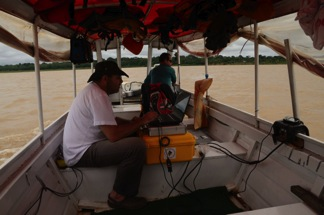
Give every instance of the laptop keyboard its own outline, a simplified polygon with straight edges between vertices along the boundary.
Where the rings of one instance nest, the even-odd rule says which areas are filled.
[[[159,122],[165,121],[168,120],[166,121],[172,120],[176,120],[170,115],[159,115],[157,119]]]

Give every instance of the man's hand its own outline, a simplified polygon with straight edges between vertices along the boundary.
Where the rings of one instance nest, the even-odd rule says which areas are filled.
[[[132,120],[128,120],[128,123],[123,123],[116,125],[101,125],[99,126],[101,130],[110,141],[114,142],[121,139],[126,137],[137,131],[139,127],[147,124],[157,118],[158,114],[158,113],[152,111],[145,114],[140,118],[136,117],[135,116]]]
[[[151,111],[149,112],[146,113],[146,115],[145,113],[141,119],[143,124],[141,125],[145,125],[154,120],[158,117],[159,114],[157,112]]]

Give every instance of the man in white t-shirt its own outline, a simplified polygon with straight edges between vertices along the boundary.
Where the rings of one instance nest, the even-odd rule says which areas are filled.
[[[96,64],[95,71],[90,77],[88,81],[89,84],[80,92],[73,102],[68,115],[65,125],[63,139],[63,152],[65,161],[68,166],[81,167],[100,167],[114,165],[118,165],[115,182],[112,190],[108,196],[108,205],[113,208],[121,208],[136,209],[145,206],[146,200],[140,197],[134,197],[137,195],[143,166],[145,162],[145,143],[138,137],[129,137],[143,125],[147,124],[152,121],[157,117],[157,113],[153,112],[148,113],[139,118],[136,117],[131,120],[122,119],[114,116],[111,102],[108,95],[118,92],[121,84],[123,83],[121,76],[129,76],[119,68],[115,62],[111,61],[104,61]]]

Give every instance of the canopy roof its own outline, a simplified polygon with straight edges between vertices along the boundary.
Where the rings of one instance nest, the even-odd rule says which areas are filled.
[[[316,74],[324,77],[324,56],[322,51],[314,49],[312,41],[305,34],[295,19],[301,8],[300,5],[305,1],[287,0],[157,0],[146,1],[124,0],[8,0],[1,0],[0,6],[0,27],[0,41],[6,44],[33,56],[32,24],[39,26],[40,57],[42,61],[65,61],[69,59],[70,38],[77,34],[81,34],[91,42],[100,40],[102,49],[108,48],[112,49],[117,47],[117,37],[123,45],[135,54],[134,47],[149,43],[154,47],[165,47],[170,50],[178,45],[190,53],[202,56],[204,44],[208,51],[207,55],[219,54],[227,44],[241,36],[254,41],[254,36],[251,31],[254,20],[260,23],[258,28],[259,36],[258,41],[271,48],[280,54],[284,55],[283,39],[298,40],[290,42],[296,50],[294,61],[307,68]],[[275,18],[284,17],[284,21],[279,21]],[[199,48],[191,45],[199,43]],[[299,43],[303,40],[307,40],[307,45],[305,42]],[[297,50],[302,48],[301,53]]]
[[[147,30],[148,37],[155,35],[161,35],[162,28],[168,28],[173,34],[170,33],[170,37],[179,37],[201,31],[203,27],[197,30],[198,26],[207,25],[214,18],[224,18],[217,15],[224,11],[230,11],[234,13],[236,17],[249,16],[239,20],[238,26],[240,27],[250,23],[250,18],[257,18],[259,21],[276,17],[295,12],[298,10],[299,6],[295,0],[191,0],[164,0],[160,1],[156,0],[147,1],[125,0],[54,0],[1,0],[0,9],[8,13],[27,21],[31,23],[37,22],[40,27],[66,38],[70,38],[75,30],[79,32],[85,32],[89,30],[84,27],[85,22],[88,22],[95,17],[100,19],[100,24],[103,25],[123,19],[130,22],[132,20],[141,22]],[[131,24],[119,22],[118,24],[125,24],[116,27],[122,29],[124,35],[137,30],[129,28]],[[109,25],[106,25],[106,30],[120,30],[115,28],[108,29]],[[90,35],[95,38],[95,35]]]

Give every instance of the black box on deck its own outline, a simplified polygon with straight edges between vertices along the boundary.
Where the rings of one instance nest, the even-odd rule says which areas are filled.
[[[276,142],[279,141],[283,143],[290,143],[295,145],[299,147],[303,147],[303,143],[302,141],[302,146],[300,141],[298,141],[297,136],[298,133],[309,135],[309,133],[308,129],[303,123],[303,122],[298,119],[291,117],[287,117],[282,120],[276,121],[275,121],[273,125],[274,132],[272,136],[273,138],[274,143],[278,143]]]

